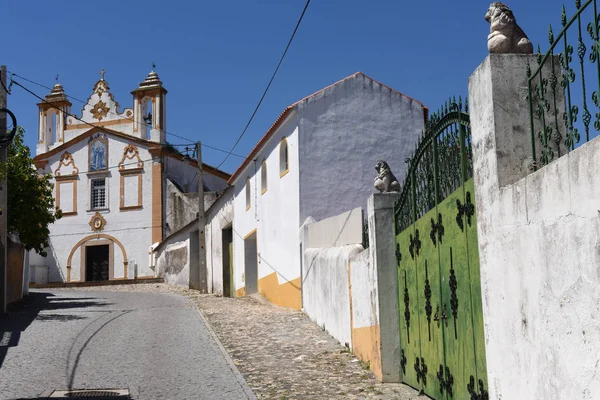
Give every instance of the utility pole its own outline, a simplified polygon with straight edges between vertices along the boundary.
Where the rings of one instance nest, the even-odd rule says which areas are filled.
[[[202,155],[201,154],[201,143],[199,140],[196,144],[196,150],[198,166],[198,195],[199,209],[198,213],[199,245],[199,289],[201,293],[208,293],[207,276],[206,256],[205,237],[205,229],[206,225],[205,220],[204,197],[203,180]]]
[[[0,185],[0,315],[6,314],[7,308],[7,250],[7,176],[1,178]],[[0,109],[7,109],[7,93],[5,89],[6,85],[6,65],[0,66]],[[7,134],[7,117],[6,112],[0,112],[0,138],[4,138]],[[0,163],[4,165],[7,161],[7,146],[0,146]]]

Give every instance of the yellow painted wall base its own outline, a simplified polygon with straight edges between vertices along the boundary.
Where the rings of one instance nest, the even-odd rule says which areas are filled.
[[[364,362],[370,362],[370,367],[372,371],[381,382],[382,378],[382,372],[380,346],[380,328],[379,324],[374,326],[371,326],[353,329],[352,333],[353,347],[353,351],[356,356]]]
[[[301,278],[297,278],[291,281],[287,281],[283,284],[279,284],[277,273],[273,273],[262,278],[258,282],[258,290],[260,294],[272,303],[278,305],[298,310],[300,310],[302,305],[301,301]]]
[[[235,297],[241,297],[245,296],[245,287],[243,287],[241,288],[236,290],[235,293]]]

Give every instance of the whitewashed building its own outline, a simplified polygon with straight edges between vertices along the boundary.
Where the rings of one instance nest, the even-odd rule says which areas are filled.
[[[47,271],[46,278],[38,278],[52,282],[66,282],[129,279],[156,276],[149,250],[152,245],[161,242],[168,230],[177,229],[196,217],[198,205],[183,212],[174,204],[178,199],[193,198],[197,188],[197,162],[187,160],[166,142],[167,92],[157,74],[153,71],[132,93],[134,107],[121,110],[110,91],[103,71],[79,117],[71,109],[72,105],[59,82],[39,105],[39,120],[38,141],[34,162],[40,174],[50,173],[54,179],[56,207],[62,209],[63,217],[50,226],[50,245],[47,258],[32,252],[30,259],[34,276],[40,275],[38,270]],[[207,192],[224,190],[229,175],[204,164],[204,188]],[[167,221],[176,221],[178,226],[168,226]],[[181,218],[174,218],[174,214],[180,214]]]
[[[374,192],[375,164],[378,159],[387,160],[398,179],[403,179],[406,168],[405,161],[423,130],[428,109],[422,104],[358,72],[285,108],[228,182],[231,186],[206,212],[206,241],[209,290],[219,294],[239,296],[258,292],[275,304],[297,309],[302,308],[302,268],[311,268],[302,264],[301,226],[307,221],[321,220],[357,207],[366,211],[367,198]],[[182,246],[196,227],[190,225],[160,246],[160,257],[164,258],[169,246]]]

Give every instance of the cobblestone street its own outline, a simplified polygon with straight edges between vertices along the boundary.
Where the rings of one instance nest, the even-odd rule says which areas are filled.
[[[153,291],[175,291],[186,295],[200,308],[225,348],[257,397],[261,399],[391,399],[399,400],[426,399],[410,387],[400,384],[383,384],[377,381],[373,374],[354,356],[301,312],[275,306],[252,297],[230,298],[202,295],[195,291],[172,287],[162,284],[114,287],[110,290]],[[92,290],[107,290],[101,287]]]

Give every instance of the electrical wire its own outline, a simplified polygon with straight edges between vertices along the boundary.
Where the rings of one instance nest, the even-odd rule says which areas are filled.
[[[297,31],[308,7],[310,3],[310,0],[307,0],[303,10],[292,34],[283,53],[275,70],[272,75],[270,80],[262,95],[251,116],[244,128],[242,132],[236,141],[234,145],[230,151],[224,159],[217,167],[217,169],[223,165],[230,155],[232,155],[234,150],[239,143],[242,138],[245,134],[248,128],[253,120],[265,97],[280,67],[294,38]]]
[[[25,89],[23,85],[13,79],[12,76],[13,76],[48,90],[54,89],[50,87],[20,75],[11,71],[11,82]],[[174,145],[171,146],[188,146],[197,142],[170,131],[163,131],[167,134],[189,142],[188,144]],[[201,144],[203,147],[223,153],[229,153],[229,151],[224,149],[202,143]],[[75,115],[67,112],[66,114],[81,122],[85,123],[94,127],[99,127],[89,123],[79,118]],[[70,95],[65,94],[65,96],[86,105],[87,102]],[[39,99],[51,105],[53,104],[47,102],[44,98],[28,90],[32,94]],[[232,152],[231,155],[244,159],[247,157]],[[142,122],[132,120],[133,123],[141,126],[145,126]],[[108,113],[113,114],[111,115],[122,117],[118,114],[109,110]]]

